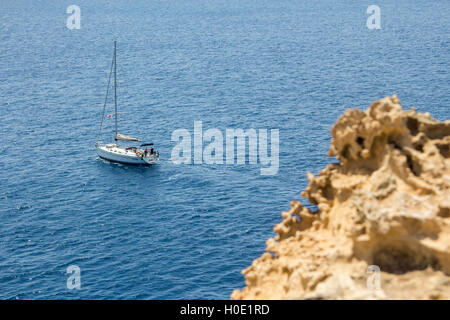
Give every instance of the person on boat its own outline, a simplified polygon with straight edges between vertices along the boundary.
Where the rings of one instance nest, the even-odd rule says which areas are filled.
[[[148,150],[149,149],[145,148],[145,156],[149,155],[148,154]]]
[[[153,155],[154,151],[154,150],[155,149],[151,148],[150,154]]]

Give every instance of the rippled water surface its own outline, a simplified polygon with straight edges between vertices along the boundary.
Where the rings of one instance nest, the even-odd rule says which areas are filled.
[[[227,299],[233,289],[245,286],[240,272],[264,251],[266,239],[273,236],[272,226],[280,220],[280,214],[307,184],[306,171],[316,173],[330,161],[326,156],[330,138],[329,129],[346,108],[366,108],[373,100],[396,93],[406,108],[413,106],[441,120],[449,118],[450,2],[446,0],[428,1],[376,1],[381,8],[382,30],[368,30],[366,24],[368,3],[349,1],[151,1],[76,1],[81,10],[81,30],[66,29],[66,9],[73,1],[42,1],[2,0],[0,7],[0,298],[7,299],[177,299]],[[174,144],[170,138],[174,129],[185,128],[192,132],[195,120],[203,120],[203,128],[280,129],[280,169],[276,176],[261,176],[259,165],[175,165],[169,159]],[[121,131],[156,143],[161,155],[161,164],[150,168],[137,168],[105,163],[97,159],[94,148],[112,56],[113,38],[118,40],[118,95]],[[81,290],[68,290],[66,268],[74,264],[81,268]],[[111,137],[113,120],[105,119],[105,140]]]

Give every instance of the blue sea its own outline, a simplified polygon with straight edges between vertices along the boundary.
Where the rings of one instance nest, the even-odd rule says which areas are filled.
[[[0,0],[0,299],[228,299],[233,290],[246,286],[241,271],[264,252],[266,240],[274,235],[273,226],[281,220],[280,212],[289,209],[290,200],[301,199],[300,191],[307,186],[306,172],[317,173],[334,159],[327,159],[331,126],[348,107],[366,109],[374,100],[397,93],[405,108],[415,107],[441,120],[449,119],[450,5],[449,0],[347,1],[224,0],[192,1],[94,1],[78,0],[62,1]],[[194,121],[202,121],[203,129],[216,128],[224,132],[228,128],[279,129],[279,172],[272,176],[262,176],[258,165],[176,165],[169,159],[175,143],[171,141],[172,131],[183,128],[193,132]],[[115,40],[117,44],[119,131],[155,143],[161,158],[160,164],[150,167],[132,167],[99,161],[94,147],[100,122]],[[368,5],[377,4],[381,10],[381,30],[369,30],[366,25]],[[81,269],[81,289],[67,289],[67,268],[72,264]],[[74,4],[80,7],[80,29],[67,29],[67,7]],[[112,142],[114,120],[106,117],[102,141]],[[108,99],[107,113],[113,113],[113,99]]]

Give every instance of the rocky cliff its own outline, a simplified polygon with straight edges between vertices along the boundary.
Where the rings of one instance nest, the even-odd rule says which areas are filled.
[[[308,173],[309,186],[302,193],[318,210],[310,210],[297,201],[292,201],[290,211],[282,213],[282,221],[273,228],[277,235],[267,241],[267,252],[257,259],[245,271],[246,288],[232,292],[232,299],[450,299],[450,120],[440,122],[432,118],[428,113],[419,114],[414,109],[403,111],[397,96],[391,96],[375,102],[364,112],[359,110],[347,110],[331,129],[332,138],[329,156],[336,156],[338,163],[329,165],[315,177]]]

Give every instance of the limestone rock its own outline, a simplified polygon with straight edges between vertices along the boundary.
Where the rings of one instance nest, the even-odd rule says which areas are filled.
[[[267,252],[253,261],[252,265],[243,271],[246,281],[246,288],[232,292],[232,299],[450,299],[450,120],[439,122],[427,114],[417,113],[413,108],[408,111],[403,110],[397,97],[393,96],[374,102],[366,112],[358,110],[347,110],[331,129],[332,138],[329,156],[335,156],[339,162],[328,166],[315,177],[308,173],[309,186],[301,194],[319,209],[313,211],[304,207],[297,201],[292,201],[290,211],[281,213],[283,220],[273,228],[278,235],[267,241]]]

